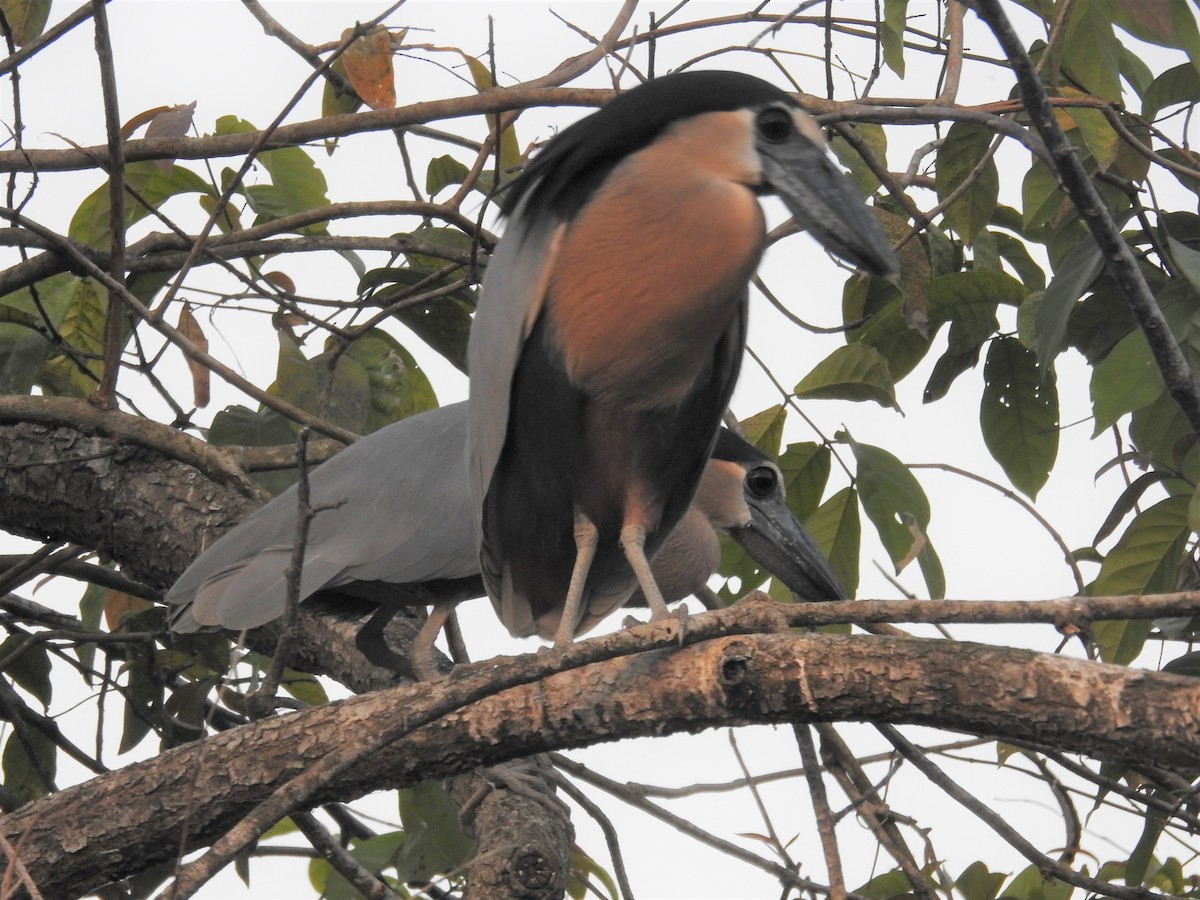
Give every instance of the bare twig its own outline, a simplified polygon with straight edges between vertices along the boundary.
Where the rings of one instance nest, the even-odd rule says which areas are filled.
[[[810,794],[830,882],[830,900],[844,900],[846,890],[835,829],[835,823],[821,775],[821,768],[809,726],[796,723],[793,728]]]

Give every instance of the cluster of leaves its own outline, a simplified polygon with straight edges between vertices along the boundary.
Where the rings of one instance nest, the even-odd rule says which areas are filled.
[[[1054,368],[1058,355],[1076,349],[1092,368],[1092,415],[1096,437],[1124,424],[1134,449],[1112,461],[1146,468],[1120,496],[1090,546],[1076,550],[1075,559],[1101,563],[1088,591],[1099,596],[1176,590],[1192,533],[1200,529],[1200,458],[1186,419],[1167,391],[1148,344],[1088,229],[1060,188],[1057,173],[1034,153],[1020,187],[1021,209],[1000,203],[1001,175],[992,155],[1002,139],[984,125],[962,120],[947,128],[931,168],[943,214],[900,250],[904,274],[900,285],[865,276],[848,280],[842,301],[846,340],[794,387],[798,399],[868,400],[898,409],[895,386],[924,360],[944,327],[948,339],[924,386],[925,403],[941,400],[960,376],[984,362],[979,412],[983,442],[1017,490],[1035,499],[1057,462],[1060,415]],[[1200,219],[1191,212],[1160,212],[1151,222],[1137,199],[1150,174],[1150,154],[1195,168],[1194,156],[1161,136],[1154,121],[1200,99],[1200,35],[1185,4],[1075,4],[1059,55],[1045,58],[1042,73],[1057,101],[1059,121],[1092,176],[1115,221],[1139,223],[1125,234],[1195,376],[1200,372],[1196,330],[1200,315]],[[850,590],[856,584],[860,531],[856,499],[878,531],[898,571],[917,558],[931,598],[944,596],[945,583],[927,534],[930,507],[918,483],[893,456],[839,434],[836,440],[850,445],[857,468],[854,483],[813,509],[811,497],[823,495],[830,469],[828,445],[794,444],[779,457],[794,480],[789,496]],[[1102,623],[1096,632],[1102,659],[1126,664],[1139,655],[1153,622]],[[1186,53],[1190,60],[1154,77],[1139,56],[1127,49],[1121,33]],[[910,217],[898,201],[879,196],[875,208],[887,232],[896,239],[909,238]],[[865,192],[877,191],[882,184],[846,141],[834,140],[834,148]],[[764,449],[776,452],[785,409],[778,407],[757,416],[755,437]],[[882,126],[859,124],[859,138],[881,157],[887,150]],[[766,577],[731,549],[729,573],[756,583]],[[885,62],[902,75],[902,47],[889,41],[884,27]],[[1193,622],[1158,623],[1168,637],[1189,638]],[[1132,519],[1107,554],[1095,549],[1133,514]],[[1200,193],[1200,184],[1184,171],[1171,170],[1184,189]],[[1140,100],[1140,115],[1122,92],[1122,78]],[[1030,53],[1038,61],[1047,45],[1037,42]],[[1151,487],[1167,494],[1155,501]]]

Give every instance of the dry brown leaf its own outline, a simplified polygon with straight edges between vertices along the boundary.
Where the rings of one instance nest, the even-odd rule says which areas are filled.
[[[358,94],[367,105],[376,110],[395,108],[396,100],[391,42],[391,36],[385,27],[379,25],[369,33],[356,39],[340,58],[347,78]],[[347,29],[343,34],[343,40],[350,35],[351,30]]]
[[[206,407],[211,398],[211,372],[206,366],[190,357],[186,357],[193,384],[194,405],[198,408]],[[207,354],[208,348],[207,338],[198,321],[191,312],[189,305],[185,303],[181,308],[178,325],[179,332]]]

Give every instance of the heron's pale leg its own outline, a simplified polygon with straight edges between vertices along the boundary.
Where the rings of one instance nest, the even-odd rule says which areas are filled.
[[[645,556],[644,545],[646,534],[645,529],[640,523],[627,523],[621,529],[620,540],[628,562],[636,577],[652,614],[652,619],[661,619],[671,615],[666,605],[661,592],[654,578],[649,561]]]
[[[577,554],[559,627],[554,640],[554,647],[563,647],[572,643],[580,617],[583,594],[588,573],[595,555],[598,539],[598,529],[583,513],[576,513],[574,521],[574,536]]]
[[[419,681],[432,681],[442,677],[434,657],[434,642],[438,634],[453,612],[457,602],[442,600],[433,606],[424,624],[411,644],[410,655],[412,668]]]
[[[469,663],[470,659],[459,623],[455,608],[449,612],[444,626],[451,657],[456,665],[464,665]]]

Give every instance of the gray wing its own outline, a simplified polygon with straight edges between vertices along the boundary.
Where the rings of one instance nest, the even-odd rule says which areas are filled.
[[[310,502],[314,507],[335,506],[319,512],[311,522],[301,580],[301,600],[323,588],[361,581],[381,581],[402,584],[477,574],[479,537],[471,504],[463,458],[467,421],[466,403],[458,403],[408,418],[368,435],[314,470],[310,476]],[[285,570],[290,561],[297,514],[297,490],[293,486],[221,538],[189,567],[167,594],[172,628],[183,633],[214,625],[238,630],[258,626],[282,614],[286,603]]]
[[[506,438],[513,375],[525,340],[539,315],[563,225],[548,215],[540,222],[526,222],[523,213],[526,204],[521,203],[511,218],[507,230],[487,268],[478,309],[472,327],[468,351],[468,373],[470,377],[470,404],[467,447],[467,462],[472,503],[478,523],[486,495]],[[491,595],[496,596],[496,581],[485,565],[484,580]]]

